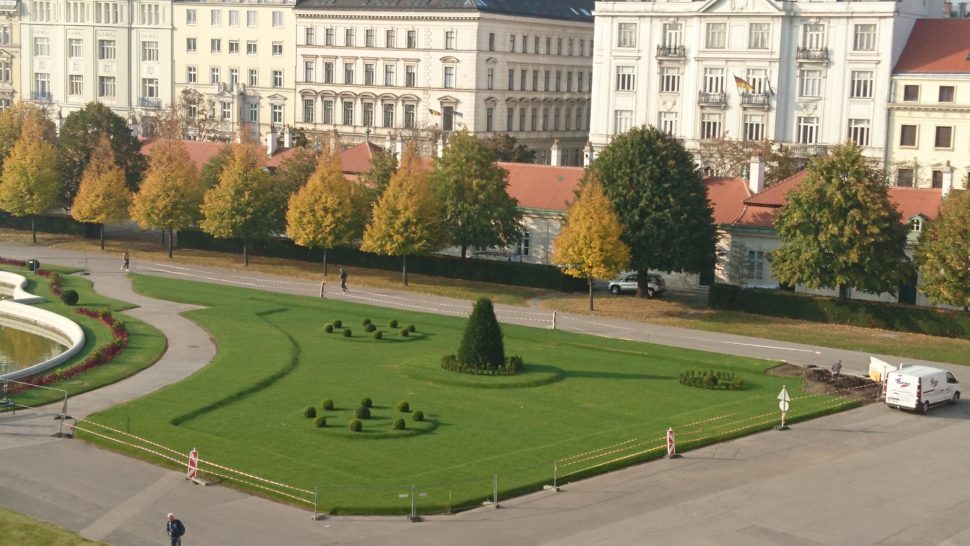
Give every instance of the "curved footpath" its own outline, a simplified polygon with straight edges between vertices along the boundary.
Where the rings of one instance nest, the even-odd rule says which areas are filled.
[[[502,510],[481,509],[412,524],[400,517],[335,517],[312,523],[307,512],[220,487],[190,486],[180,474],[75,441],[51,438],[54,412],[34,411],[0,415],[0,504],[111,544],[164,543],[164,514],[175,511],[190,528],[184,544],[456,544],[627,544],[666,543],[755,544],[853,544],[970,543],[970,494],[960,485],[970,482],[970,465],[964,464],[970,445],[970,404],[938,409],[926,417],[888,410],[879,404],[797,425],[788,433],[767,432],[689,452],[683,459],[657,461],[569,485],[560,493],[541,492],[504,502]],[[142,297],[133,292],[116,256],[39,247],[0,245],[0,255],[86,268],[98,293],[139,306],[126,312],[160,329],[169,338],[168,350],[156,365],[120,383],[69,399],[69,413],[80,416],[147,394],[190,375],[210,361],[216,350],[206,332],[179,314],[194,307]],[[806,364],[826,365],[840,358],[846,371],[861,373],[868,363],[868,354],[564,313],[556,316],[557,329]],[[135,272],[317,296],[320,284],[273,276],[138,260],[131,260]],[[453,315],[468,315],[471,302],[394,291],[353,288],[347,294],[332,291],[326,295],[371,304]],[[496,310],[501,321],[550,328],[553,318],[549,311],[500,305]],[[893,462],[909,458],[921,452],[920,464],[903,472],[885,472]],[[970,374],[955,368],[964,381],[970,382]]]

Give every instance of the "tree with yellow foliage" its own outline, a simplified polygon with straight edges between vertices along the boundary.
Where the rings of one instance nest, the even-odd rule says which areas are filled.
[[[399,168],[391,178],[385,191],[375,205],[371,220],[365,230],[361,250],[378,254],[402,257],[402,276],[404,285],[408,286],[407,261],[408,255],[426,255],[442,248],[447,240],[447,234],[442,223],[441,209],[430,188],[427,171],[418,162],[416,145],[411,141],[405,148]]]
[[[100,248],[104,250],[104,223],[117,222],[126,218],[131,203],[132,195],[126,184],[124,170],[117,166],[109,138],[103,134],[92,151],[91,157],[85,169],[76,195],[70,209],[71,217],[80,222],[100,223]]]
[[[33,243],[37,244],[35,216],[57,207],[64,186],[59,173],[57,151],[54,145],[44,138],[44,124],[30,116],[24,119],[20,136],[4,162],[2,177],[0,181],[0,208],[17,217],[30,216]]]
[[[606,196],[600,182],[592,175],[587,183],[583,186],[578,198],[568,209],[566,223],[555,240],[552,261],[561,267],[564,273],[570,276],[586,279],[589,287],[589,310],[593,310],[593,278],[611,278],[622,270],[630,262],[630,249],[621,239],[622,228],[610,202]]]

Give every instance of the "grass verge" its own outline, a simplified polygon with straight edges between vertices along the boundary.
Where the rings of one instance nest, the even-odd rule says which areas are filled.
[[[48,523],[38,521],[0,506],[0,543],[21,546],[71,546],[103,544],[87,540],[72,532]]]

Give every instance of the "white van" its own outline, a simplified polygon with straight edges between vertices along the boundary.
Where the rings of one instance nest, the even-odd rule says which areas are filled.
[[[948,402],[956,404],[960,397],[960,386],[953,374],[943,369],[920,365],[904,366],[899,369],[891,371],[886,375],[887,380],[885,402],[891,407],[918,410],[922,413],[926,413],[930,406]]]

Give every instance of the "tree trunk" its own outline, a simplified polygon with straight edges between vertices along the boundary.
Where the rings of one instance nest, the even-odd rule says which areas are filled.
[[[592,311],[594,310],[593,287],[593,281],[592,277],[588,277],[589,297],[589,310]]]
[[[461,244],[461,257],[462,259],[466,258],[466,256],[467,246],[463,244],[462,246]]]
[[[838,296],[839,300],[848,300],[848,285],[840,284],[838,288]]]
[[[323,266],[324,276],[326,277],[328,273],[328,249],[324,247],[323,252],[323,262],[322,260]]]
[[[407,257],[405,254],[403,257],[402,255],[403,273],[403,284],[404,286],[408,286],[407,266]]]
[[[243,249],[244,261],[244,265],[248,267],[249,263],[248,248],[248,238],[244,237],[243,240]]]
[[[638,269],[637,287],[636,296],[639,298],[645,298],[647,293],[648,284],[649,280],[647,274],[649,270],[645,269],[642,270]]]
[[[171,259],[173,256],[174,240],[174,230],[169,229],[168,234],[168,257]],[[163,233],[164,235],[164,230]]]
[[[105,239],[104,234],[104,223],[100,223],[100,250],[104,250],[105,246],[104,243]]]
[[[32,240],[33,244],[36,244],[37,242],[36,232],[35,217],[34,215],[31,215],[31,220]]]

